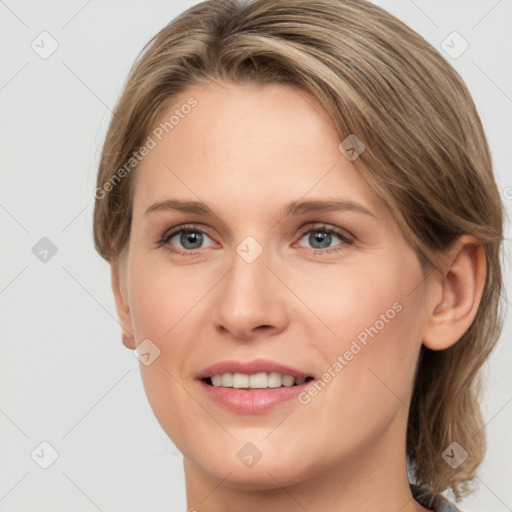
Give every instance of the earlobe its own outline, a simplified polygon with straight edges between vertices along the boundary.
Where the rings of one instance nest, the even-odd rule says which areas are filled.
[[[423,345],[432,350],[443,350],[452,346],[461,338],[471,325],[477,314],[485,285],[486,269],[485,255],[482,247],[475,238],[469,235],[462,235],[453,245],[447,255],[447,262],[443,269],[442,278],[432,286],[436,289],[429,304],[429,314],[423,336]]]
[[[112,263],[111,270],[111,282],[117,313],[122,329],[122,343],[128,348],[132,350],[136,348],[130,312],[129,306],[125,290],[122,285],[121,279],[126,276],[120,276],[120,269],[118,265]]]
[[[123,334],[122,337],[122,341],[124,346],[129,349],[133,350],[136,348],[135,343],[134,337],[133,335],[129,336]]]

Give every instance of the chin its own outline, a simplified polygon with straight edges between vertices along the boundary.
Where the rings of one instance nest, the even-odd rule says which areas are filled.
[[[286,460],[279,455],[279,449],[275,449],[273,456],[265,460],[264,456],[250,467],[247,466],[237,458],[235,451],[230,455],[216,453],[206,460],[203,455],[201,459],[195,458],[193,463],[198,467],[200,471],[208,475],[216,481],[223,481],[223,486],[229,486],[248,491],[252,490],[257,491],[270,490],[300,483],[307,477],[312,475],[306,466],[304,459],[295,456],[293,460]]]

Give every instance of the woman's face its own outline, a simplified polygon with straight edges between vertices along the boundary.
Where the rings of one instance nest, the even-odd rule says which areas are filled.
[[[148,399],[160,424],[185,457],[186,467],[208,476],[259,488],[290,484],[317,475],[333,466],[343,467],[381,455],[405,457],[405,428],[412,383],[425,320],[425,289],[420,264],[411,247],[407,245],[388,210],[357,171],[351,160],[357,153],[339,150],[340,140],[326,111],[314,98],[283,85],[236,85],[213,83],[206,88],[190,87],[155,123],[149,150],[136,172],[132,227],[126,268],[127,302],[136,344],[145,341],[140,369]],[[217,374],[214,387],[202,379]],[[165,129],[158,126],[175,116]]]

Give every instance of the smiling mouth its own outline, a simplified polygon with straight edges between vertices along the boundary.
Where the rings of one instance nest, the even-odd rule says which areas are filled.
[[[311,376],[305,377],[294,377],[290,375],[286,375],[276,372],[262,372],[254,374],[230,373],[219,374],[201,379],[205,383],[210,386],[217,387],[232,388],[237,390],[248,391],[271,389],[276,389],[284,387],[292,387],[299,386],[315,379]]]

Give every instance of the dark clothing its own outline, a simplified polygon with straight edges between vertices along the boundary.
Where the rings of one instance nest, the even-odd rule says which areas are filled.
[[[430,491],[429,489],[410,483],[410,486],[414,499],[424,507],[437,512],[462,512],[440,494],[436,494]]]

